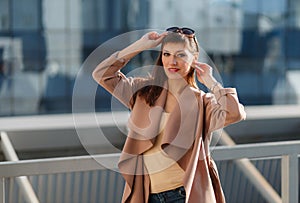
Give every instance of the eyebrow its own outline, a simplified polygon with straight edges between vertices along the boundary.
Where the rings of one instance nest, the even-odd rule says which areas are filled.
[[[179,50],[174,53],[182,52],[185,52],[185,50]],[[165,49],[164,48],[163,52],[171,52],[169,51]]]

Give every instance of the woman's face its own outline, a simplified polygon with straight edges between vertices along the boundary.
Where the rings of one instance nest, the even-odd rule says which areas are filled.
[[[187,76],[191,68],[192,62],[193,64],[194,57],[193,55],[185,45],[184,43],[166,43],[163,48],[162,51],[162,61],[165,73],[169,79],[178,79],[182,78],[187,79]]]

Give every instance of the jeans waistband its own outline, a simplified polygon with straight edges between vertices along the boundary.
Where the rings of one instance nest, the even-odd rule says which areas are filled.
[[[183,186],[182,186],[180,187],[179,187],[175,189],[170,190],[158,193],[153,193],[149,195],[151,196],[155,196],[160,199],[167,199],[172,198],[175,196],[173,195],[178,195],[182,197],[185,197],[186,193],[185,194],[185,190]]]

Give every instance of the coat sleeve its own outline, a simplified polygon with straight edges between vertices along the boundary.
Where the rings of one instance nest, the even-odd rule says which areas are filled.
[[[93,76],[94,80],[109,92],[120,101],[128,108],[132,108],[130,106],[130,101],[132,97],[135,92],[135,85],[137,81],[137,80],[131,77],[126,77],[120,70],[129,62],[123,59],[118,59],[118,52],[116,52],[106,59],[99,64],[93,72]]]
[[[245,119],[246,115],[243,105],[239,102],[236,89],[234,88],[223,88],[212,94],[213,93],[208,93],[204,95],[205,118],[205,125],[206,133],[210,133],[214,131],[222,128]]]

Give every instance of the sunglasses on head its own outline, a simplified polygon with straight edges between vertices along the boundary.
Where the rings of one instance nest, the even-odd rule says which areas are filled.
[[[186,35],[188,37],[194,37],[195,31],[193,29],[184,27],[185,28],[173,27],[169,27],[171,28],[167,28],[166,31],[172,32],[179,33]]]

